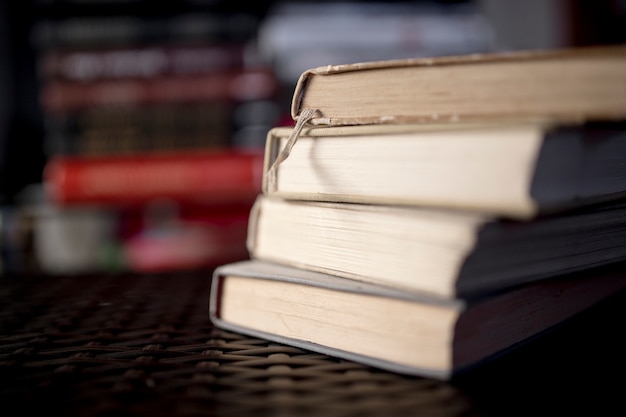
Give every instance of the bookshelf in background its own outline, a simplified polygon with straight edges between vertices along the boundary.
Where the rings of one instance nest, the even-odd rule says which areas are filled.
[[[67,138],[66,127],[76,134],[77,120],[46,121],[45,130],[37,98],[43,73],[37,74],[43,51],[92,52],[96,51],[137,50],[144,47],[161,48],[179,45],[203,47],[201,42],[217,38],[247,40],[246,59],[258,56],[263,61],[270,61],[285,88],[283,98],[288,101],[295,79],[283,78],[283,74],[297,75],[305,67],[405,56],[430,56],[486,50],[553,47],[556,38],[562,44],[576,45],[625,42],[624,10],[612,1],[586,2],[577,0],[523,3],[492,1],[437,0],[386,2],[382,3],[361,1],[345,3],[344,12],[337,9],[343,6],[332,3],[258,1],[244,6],[221,0],[178,0],[169,2],[100,0],[86,2],[62,0],[9,0],[0,7],[3,36],[0,46],[4,71],[0,81],[7,113],[1,124],[0,191],[3,207],[3,236],[16,228],[29,187],[39,185],[41,170],[50,151],[95,153],[110,152],[115,146],[103,146],[98,139],[103,133],[89,134],[85,146],[76,148]],[[275,117],[277,112],[273,102],[261,101],[242,106],[231,121],[253,121],[234,136],[240,144],[256,144],[266,133],[264,122]],[[298,58],[280,42],[266,41],[273,29],[265,27],[290,25],[294,16],[286,9],[295,10],[306,23],[282,39],[296,48]],[[377,11],[374,19],[370,10],[378,7],[421,9],[434,19],[413,18],[409,13],[399,21],[404,23],[389,26],[388,14]],[[370,33],[380,33],[379,28],[386,25],[388,36],[378,40],[395,38],[391,46],[371,43],[365,48],[357,46]],[[438,24],[419,26],[420,21],[438,21],[444,15],[449,17],[453,27]],[[284,105],[278,112],[279,124],[292,124]],[[87,125],[94,119],[103,120],[111,115],[83,115],[81,123]],[[345,22],[357,22],[357,29],[351,31],[334,16],[345,18]],[[116,139],[128,130],[121,121],[113,134]],[[136,151],[140,146],[122,140],[126,152]],[[305,8],[310,16],[316,16],[314,9],[321,10],[324,17],[309,19],[301,13]],[[454,24],[466,19],[477,24]],[[450,35],[467,34],[466,40]],[[158,143],[170,141],[165,134]],[[5,249],[13,245],[4,241]],[[369,11],[369,18],[361,19]],[[477,30],[472,34],[465,30]]]
[[[43,115],[45,164],[42,174],[44,204],[52,207],[45,220],[48,232],[58,241],[78,239],[80,235],[72,232],[71,223],[60,220],[78,211],[82,217],[107,215],[109,228],[91,228],[92,233],[105,233],[108,237],[81,236],[104,244],[101,251],[118,257],[114,262],[101,256],[91,269],[110,269],[101,259],[118,268],[147,272],[205,267],[221,260],[245,257],[245,217],[260,186],[261,165],[258,158],[268,129],[277,119],[276,103],[279,87],[273,69],[257,59],[252,43],[263,10],[260,5],[235,9],[219,1],[204,5],[186,0],[157,5],[131,1],[126,8],[101,0],[93,8],[54,1],[44,8],[32,31],[40,89],[38,99]],[[39,244],[41,267],[51,273],[89,272],[88,263],[59,262],[53,251],[63,245]],[[35,240],[51,241],[35,230]],[[128,228],[129,222],[140,227]]]
[[[80,14],[81,8],[62,18],[41,20],[34,27],[32,36],[36,48],[40,89],[39,100],[46,128],[44,145],[49,155],[91,148],[83,144],[101,136],[103,142],[109,142],[108,152],[115,153],[114,145],[120,143],[122,153],[132,148],[141,151],[192,149],[232,145],[239,129],[247,129],[262,124],[266,127],[274,124],[276,116],[270,109],[247,117],[246,107],[271,107],[278,93],[273,69],[258,60],[251,44],[258,22],[258,17],[244,11],[226,11],[201,6],[182,8],[180,1],[169,7],[146,8],[144,13],[129,15],[114,8],[100,14]],[[248,145],[262,145],[262,138]],[[206,142],[196,140],[203,135],[207,136]]]

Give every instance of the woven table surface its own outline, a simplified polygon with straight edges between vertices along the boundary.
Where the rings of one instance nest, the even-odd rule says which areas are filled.
[[[3,416],[242,416],[251,415],[294,416],[309,415],[332,416],[408,416],[571,415],[571,411],[622,411],[626,385],[621,382],[626,344],[621,339],[626,297],[621,295],[541,338],[450,382],[395,374],[346,361],[213,328],[208,320],[209,270],[177,274],[62,277],[0,277],[0,398]]]

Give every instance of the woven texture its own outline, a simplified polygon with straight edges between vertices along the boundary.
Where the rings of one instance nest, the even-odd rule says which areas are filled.
[[[238,416],[257,415],[383,416],[400,415],[469,416],[495,414],[536,413],[541,402],[556,397],[555,407],[561,407],[554,385],[556,376],[568,369],[566,362],[556,362],[557,372],[548,375],[550,384],[536,383],[535,391],[520,393],[520,378],[529,376],[520,360],[535,361],[538,353],[550,356],[559,345],[551,351],[540,343],[517,359],[516,365],[499,362],[461,383],[449,383],[385,372],[358,364],[213,328],[208,319],[209,271],[196,273],[148,276],[56,277],[5,278],[0,281],[0,399],[3,405],[2,415],[91,416]]]

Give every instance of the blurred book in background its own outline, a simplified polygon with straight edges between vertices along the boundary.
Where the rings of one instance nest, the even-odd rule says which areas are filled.
[[[258,60],[250,44],[259,24],[259,10],[227,7],[219,2],[208,4],[180,1],[157,5],[135,2],[122,9],[116,2],[95,1],[91,6],[56,1],[40,6],[41,13],[30,33],[35,54],[39,91],[38,98],[44,125],[43,149],[47,160],[42,171],[42,188],[38,198],[27,203],[32,223],[33,257],[40,272],[59,274],[82,274],[101,271],[155,272],[204,268],[224,261],[246,258],[245,237],[248,211],[261,186],[262,150],[267,130],[278,120],[277,97],[279,86],[273,68]]]
[[[77,156],[59,156],[50,160],[45,168],[43,180],[46,188],[46,199],[57,206],[91,205],[121,207],[147,205],[154,201],[168,200],[184,204],[212,206],[222,206],[233,203],[250,205],[260,190],[263,161],[263,150],[246,150],[224,148],[210,151],[180,152],[95,157]]]

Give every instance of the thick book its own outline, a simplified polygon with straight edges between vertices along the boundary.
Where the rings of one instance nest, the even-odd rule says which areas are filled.
[[[410,121],[429,122],[450,122],[521,117],[568,121],[622,119],[626,116],[626,45],[617,45],[548,50],[519,51],[426,58],[415,58],[375,61],[318,67],[303,71],[296,85],[292,99],[291,116],[297,120],[304,108],[316,109],[318,114],[309,122],[320,124],[344,124],[398,123]]]
[[[480,365],[538,337],[626,287],[622,265],[559,277],[476,298],[445,300],[430,298],[418,292],[396,290],[277,264],[246,260],[220,266],[214,271],[208,310],[212,321],[218,327],[406,374],[448,379]]]
[[[310,270],[334,274],[348,278],[411,291],[419,291],[450,299],[470,296],[543,279],[562,273],[578,271],[626,259],[626,202],[622,200],[592,206],[554,216],[539,217],[531,220],[507,220],[479,212],[400,206],[318,202],[288,200],[260,195],[251,209],[247,244],[251,258],[285,264]]]
[[[269,131],[266,142],[263,191],[268,195],[291,199],[306,200],[443,207],[481,211],[512,218],[528,218],[622,197],[626,191],[626,152],[626,123],[569,124],[523,121],[492,123],[416,124],[304,127],[287,158],[278,164],[277,158],[287,145],[294,128],[276,127]]]
[[[238,150],[234,148],[219,149],[193,152],[169,152],[120,156],[89,157],[85,156],[57,156],[50,159],[44,168],[43,179],[49,199],[54,203],[60,205],[136,205],[164,199],[180,202],[214,205],[231,204],[235,202],[247,202],[250,206],[261,189],[262,175],[263,149]]]

